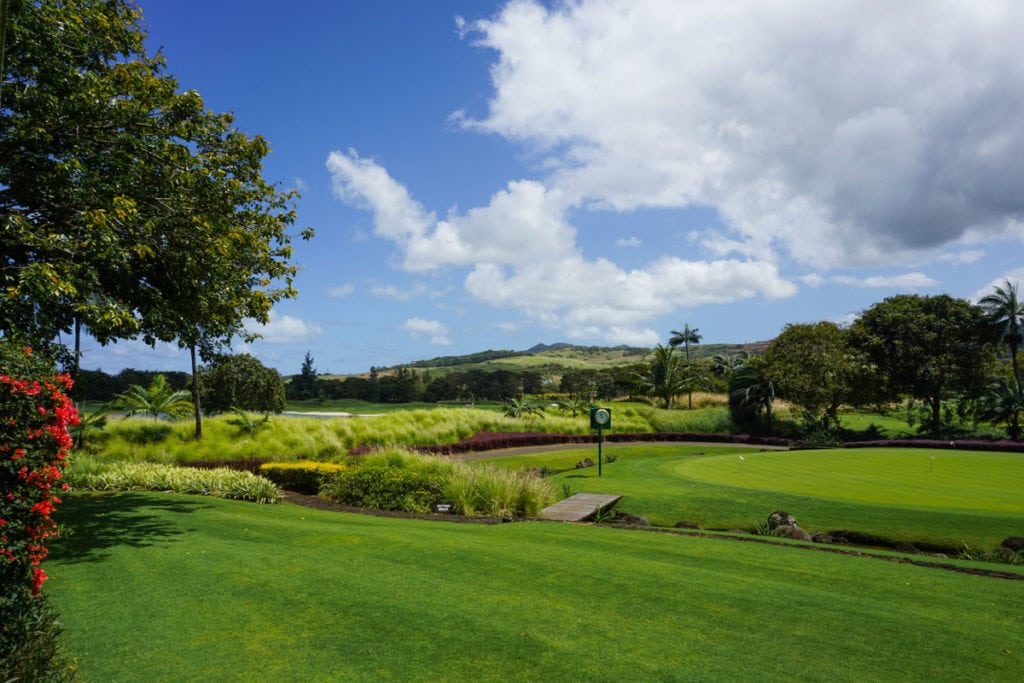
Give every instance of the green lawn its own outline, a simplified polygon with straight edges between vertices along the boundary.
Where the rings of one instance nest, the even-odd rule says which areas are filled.
[[[782,509],[794,515],[802,527],[811,531],[853,530],[896,541],[908,541],[957,548],[966,542],[973,547],[995,548],[1003,538],[1024,534],[1024,454],[914,449],[870,449],[791,451],[763,451],[748,447],[688,445],[660,446],[625,446],[605,444],[604,453],[617,456],[619,460],[605,465],[600,479],[595,468],[563,472],[553,478],[575,491],[624,494],[620,509],[646,516],[656,525],[671,526],[684,519],[712,529],[749,528],[764,521],[772,511]],[[554,452],[489,461],[504,466],[566,468],[584,457],[598,458],[595,451]]]
[[[769,545],[555,523],[520,523],[490,526],[382,518],[164,494],[71,495],[59,514],[70,535],[54,545],[46,589],[63,616],[69,650],[79,659],[80,681],[272,680],[276,681],[479,680],[1018,680],[1024,663],[1019,582]]]

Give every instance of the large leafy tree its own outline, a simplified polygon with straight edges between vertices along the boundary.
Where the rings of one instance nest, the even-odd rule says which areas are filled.
[[[216,412],[227,412],[234,408],[263,412],[281,412],[285,406],[285,389],[283,379],[275,369],[264,366],[259,360],[248,354],[218,356],[200,372],[203,390],[203,408],[208,414]]]
[[[924,426],[926,431],[937,434],[941,431],[942,401],[956,397],[972,398],[978,396],[987,385],[994,356],[982,309],[966,301],[948,296],[897,295],[877,303],[862,313],[851,327],[851,339],[856,348],[861,349],[879,369],[883,381],[878,385],[890,400],[908,396],[924,401],[929,408],[930,418]]]
[[[1024,301],[1018,297],[1018,285],[1007,280],[1004,285],[994,287],[993,292],[981,298],[978,303],[984,311],[985,321],[1007,346],[1013,372],[1013,377],[1018,395],[1023,390],[1017,355],[1024,340]]]
[[[831,322],[819,322],[811,324],[791,324],[769,345],[763,357],[763,379],[777,388],[777,394],[800,408],[806,424],[828,430],[836,428],[839,424],[838,409],[843,404],[856,404],[865,400],[863,389],[871,384],[869,380],[873,368],[850,345],[848,331]]]
[[[243,331],[245,319],[266,323],[273,303],[294,295],[289,228],[294,222],[293,193],[282,192],[262,179],[262,163],[270,148],[260,136],[251,137],[235,129],[232,116],[208,111],[197,92],[180,92],[177,81],[166,72],[163,57],[146,54],[138,9],[128,0],[39,0],[17,3],[11,8],[0,125],[0,244],[5,258],[0,267],[0,331],[17,329],[33,338],[48,339],[85,328],[101,342],[141,336],[146,342],[175,341],[192,352],[194,376],[197,353],[206,359]],[[197,436],[202,433],[197,409]]]

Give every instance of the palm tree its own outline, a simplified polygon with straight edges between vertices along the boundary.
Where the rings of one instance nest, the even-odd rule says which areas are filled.
[[[1017,284],[1006,280],[1003,287],[996,286],[991,294],[981,298],[978,303],[985,312],[985,320],[1007,345],[1009,352],[1014,378],[1019,393],[1022,388],[1021,378],[1017,360],[1017,353],[1024,341],[1024,302],[1018,297]]]
[[[1000,379],[995,381],[990,387],[988,392],[980,401],[977,413],[978,417],[989,422],[994,425],[1006,425],[1008,434],[1012,440],[1019,440],[1021,433],[1020,419],[1024,411],[1024,395],[1019,386],[1011,386],[1004,380]]]
[[[641,379],[642,384],[649,393],[659,398],[663,401],[665,409],[671,409],[673,398],[687,389],[689,384],[685,366],[681,358],[675,355],[676,346],[664,346],[659,343],[654,352],[654,357],[650,364],[648,374]]]
[[[504,415],[508,417],[517,418],[536,417],[543,418],[545,414],[543,406],[535,399],[528,396],[521,398],[512,398],[505,402],[504,407]]]
[[[689,344],[698,344],[702,338],[697,328],[691,328],[686,322],[682,331],[672,330],[669,345],[672,347],[684,346],[685,360],[688,369],[690,364]],[[692,409],[692,390],[687,387],[688,405],[688,409]]]
[[[716,375],[730,379],[737,370],[745,366],[750,357],[746,351],[740,351],[735,354],[717,354],[712,357],[712,367]]]
[[[772,416],[772,406],[776,392],[776,388],[773,382],[767,378],[761,368],[757,365],[745,365],[735,371],[730,380],[728,389],[730,408],[734,421],[741,423],[748,420],[758,420],[763,413],[767,425],[771,428]]]
[[[155,420],[162,416],[166,416],[172,419],[194,414],[194,404],[189,399],[190,392],[183,390],[174,391],[169,385],[165,376],[157,373],[153,378],[149,387],[145,388],[140,385],[130,385],[129,389],[123,393],[116,396],[112,406],[125,411],[127,417],[139,414],[151,416]]]

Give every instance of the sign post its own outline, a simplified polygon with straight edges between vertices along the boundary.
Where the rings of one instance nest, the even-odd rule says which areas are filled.
[[[611,428],[611,408],[599,408],[592,405],[590,412],[591,429],[597,429],[598,433],[598,471],[599,477],[602,476],[602,458],[603,430]]]

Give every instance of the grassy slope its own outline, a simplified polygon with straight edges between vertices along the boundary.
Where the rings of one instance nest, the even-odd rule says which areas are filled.
[[[807,530],[854,530],[894,540],[958,547],[965,541],[974,547],[994,548],[1007,536],[1019,535],[1024,524],[1024,456],[1015,454],[900,449],[864,449],[825,451],[759,452],[755,449],[693,445],[636,447],[605,444],[605,453],[619,455],[620,461],[605,465],[600,479],[595,469],[575,470],[555,476],[554,481],[568,485],[574,492],[600,492],[624,494],[621,509],[649,517],[656,525],[671,526],[681,519],[696,522],[709,529],[750,528],[776,510],[787,510]],[[587,454],[596,461],[595,453],[575,452],[539,454],[491,461],[502,466],[568,468]]]
[[[1016,680],[1023,664],[1019,583],[870,560],[745,543],[550,523],[481,526],[388,519],[158,494],[72,497],[61,510],[62,522],[74,530],[47,562],[49,594],[64,616],[70,650],[80,659],[80,680],[614,680],[693,679]]]

